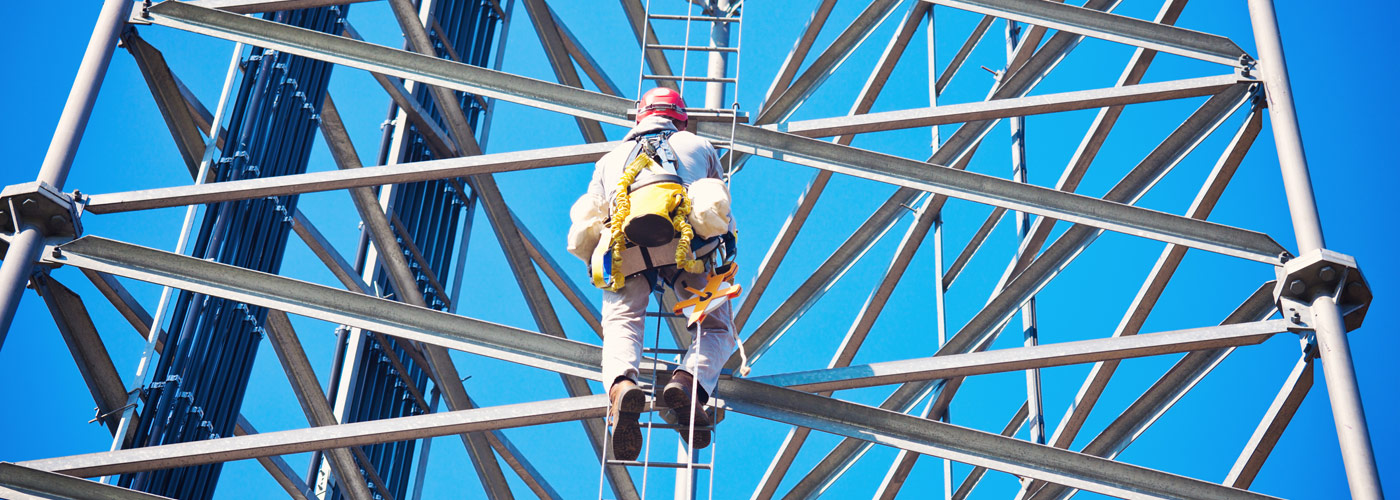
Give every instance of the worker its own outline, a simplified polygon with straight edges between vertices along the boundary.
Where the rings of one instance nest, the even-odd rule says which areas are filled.
[[[663,87],[647,91],[637,103],[636,125],[627,133],[622,144],[597,161],[587,192],[572,207],[569,251],[589,264],[595,285],[603,289],[602,321],[602,379],[610,388],[613,457],[623,460],[635,460],[643,445],[638,420],[646,405],[646,395],[637,385],[642,350],[644,313],[653,289],[672,288],[679,302],[696,303],[696,295],[715,274],[714,254],[719,240],[727,240],[730,255],[733,250],[733,223],[729,213],[729,194],[715,149],[709,142],[687,131],[688,119],[683,98],[677,91]],[[699,319],[699,333],[658,397],[682,426],[708,427],[712,419],[701,409],[715,389],[720,371],[737,346],[729,303],[714,302],[691,317]],[[697,449],[707,447],[711,439],[708,429],[677,429]]]

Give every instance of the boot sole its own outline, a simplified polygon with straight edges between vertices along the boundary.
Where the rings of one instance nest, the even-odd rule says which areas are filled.
[[[712,425],[709,416],[702,411],[696,412],[691,409],[691,396],[682,388],[669,384],[662,392],[663,401],[672,409],[672,413],[676,418],[679,425],[685,427],[676,429],[683,440],[689,441],[691,430],[691,420],[694,416],[694,427],[708,427]],[[711,441],[711,435],[709,430],[694,429],[694,449],[702,449],[708,447]]]
[[[640,413],[645,410],[645,394],[641,389],[634,386],[624,392],[614,411],[615,415],[612,442],[612,454],[615,459],[624,460],[634,460],[639,456],[643,443],[643,438],[638,422]]]
[[[622,460],[634,460],[638,458],[643,444],[643,437],[638,424],[639,413],[627,412],[621,412],[614,426],[612,438],[612,454],[615,459]]]

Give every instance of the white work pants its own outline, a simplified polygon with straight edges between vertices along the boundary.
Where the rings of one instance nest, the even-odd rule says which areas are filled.
[[[603,384],[610,386],[617,377],[627,377],[637,381],[644,337],[644,313],[648,305],[651,285],[643,275],[636,275],[626,278],[624,287],[617,292],[604,291],[601,319],[603,334],[602,359]],[[736,348],[730,304],[726,303],[709,314],[700,324],[699,338],[690,345],[682,363],[683,369],[695,376],[708,395],[713,394],[721,370]],[[707,275],[679,271],[673,265],[659,270],[663,279],[674,283],[679,302],[693,296],[685,288],[703,289]]]

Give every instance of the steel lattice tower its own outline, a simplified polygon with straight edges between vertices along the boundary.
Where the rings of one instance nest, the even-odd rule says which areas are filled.
[[[1111,0],[878,0],[859,5],[843,28],[835,0],[818,0],[794,40],[736,21],[775,16],[773,5],[671,0],[701,20],[665,12],[662,0],[622,0],[614,36],[580,24],[543,0],[212,0],[141,2],[106,0],[36,182],[8,185],[0,195],[0,343],[6,339],[28,286],[50,310],[118,450],[0,464],[0,493],[72,498],[211,498],[225,462],[255,457],[291,498],[420,498],[425,482],[431,439],[465,453],[475,476],[470,494],[572,498],[594,494],[554,464],[598,472],[607,498],[744,493],[755,499],[861,495],[932,497],[936,488],[910,474],[942,465],[943,496],[964,499],[987,477],[1015,478],[1017,499],[1065,498],[1081,491],[1133,498],[1270,498],[1252,484],[1321,370],[1352,497],[1381,498],[1380,479],[1347,338],[1367,314],[1373,295],[1355,259],[1325,245],[1272,0],[1247,0],[1249,43],[1179,26],[1186,0],[1166,0],[1152,12]],[[736,323],[756,373],[722,380],[716,395],[728,418],[718,429],[714,470],[644,489],[638,471],[598,464],[605,439],[596,296],[572,262],[558,262],[563,215],[580,182],[630,123],[637,63],[653,81],[709,81],[682,90],[711,111],[741,101],[742,120],[697,119],[691,130],[725,149],[746,252]],[[119,46],[132,57],[193,184],[121,191],[65,184],[101,86]],[[1234,417],[1242,448],[1220,483],[1191,464],[1131,461],[1122,454],[1231,355],[1274,337],[1296,339],[1275,374],[1239,383],[1259,404]],[[187,32],[236,43],[221,96],[201,102],[145,33]],[[1265,224],[1248,210],[1211,222],[1248,152],[1275,147],[1287,214]],[[188,206],[174,252],[87,234],[82,222],[115,214]],[[309,427],[260,434],[247,416],[249,401],[268,397],[253,371],[262,345],[271,347]],[[359,112],[330,92],[332,71],[369,74],[389,98],[373,166],[361,159]],[[98,333],[126,327],[95,321],[88,308],[106,301],[145,338],[137,367],[119,366]],[[357,241],[340,241],[312,223],[303,198],[329,192],[359,223]],[[528,78],[502,69],[510,30],[536,34],[549,72]],[[403,45],[370,43],[346,17],[359,9],[381,9]],[[540,119],[522,106],[567,115],[567,136],[510,138]],[[1197,287],[1195,301],[1167,321],[1148,316],[1182,287]],[[882,111],[876,97],[915,89],[929,104]],[[337,326],[333,343],[312,340],[289,315]],[[570,441],[538,445],[521,435],[537,425]],[[290,264],[325,266],[326,283],[305,282]],[[167,288],[157,302],[127,288],[138,280]],[[736,59],[758,52],[784,62],[758,70]],[[1107,389],[1116,372],[1137,382],[1127,397]],[[281,457],[310,451],[309,470],[296,471]],[[684,327],[659,319],[679,347],[690,339]],[[1099,319],[1066,326],[1056,308]],[[710,45],[693,60],[664,47]],[[81,280],[100,293],[81,296],[63,283]],[[842,475],[884,478],[855,489]],[[845,114],[817,101],[852,102]],[[1092,66],[1072,56],[1078,50],[1096,53]],[[315,163],[321,143],[334,167]],[[758,460],[765,470],[726,470]],[[1130,359],[1164,359],[1146,370]],[[1101,157],[1135,159],[1109,168]],[[72,478],[112,476],[109,485]]]

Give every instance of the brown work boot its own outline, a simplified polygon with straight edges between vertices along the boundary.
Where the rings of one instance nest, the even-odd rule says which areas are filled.
[[[663,389],[662,396],[664,403],[672,409],[672,413],[681,427],[677,429],[683,439],[692,444],[695,449],[702,449],[710,445],[711,439],[711,434],[708,428],[712,425],[709,415],[703,411],[703,405],[709,399],[703,387],[696,386],[692,374],[682,370],[678,370],[673,373],[671,380]],[[692,407],[692,387],[698,387],[698,393],[695,399],[696,404]],[[693,442],[690,441],[692,421],[695,428],[693,432]]]
[[[611,401],[609,417],[609,423],[613,426],[612,445],[612,454],[615,459],[624,460],[635,460],[641,451],[643,438],[638,423],[640,413],[645,410],[645,394],[631,379],[619,378],[610,388],[608,392]]]

